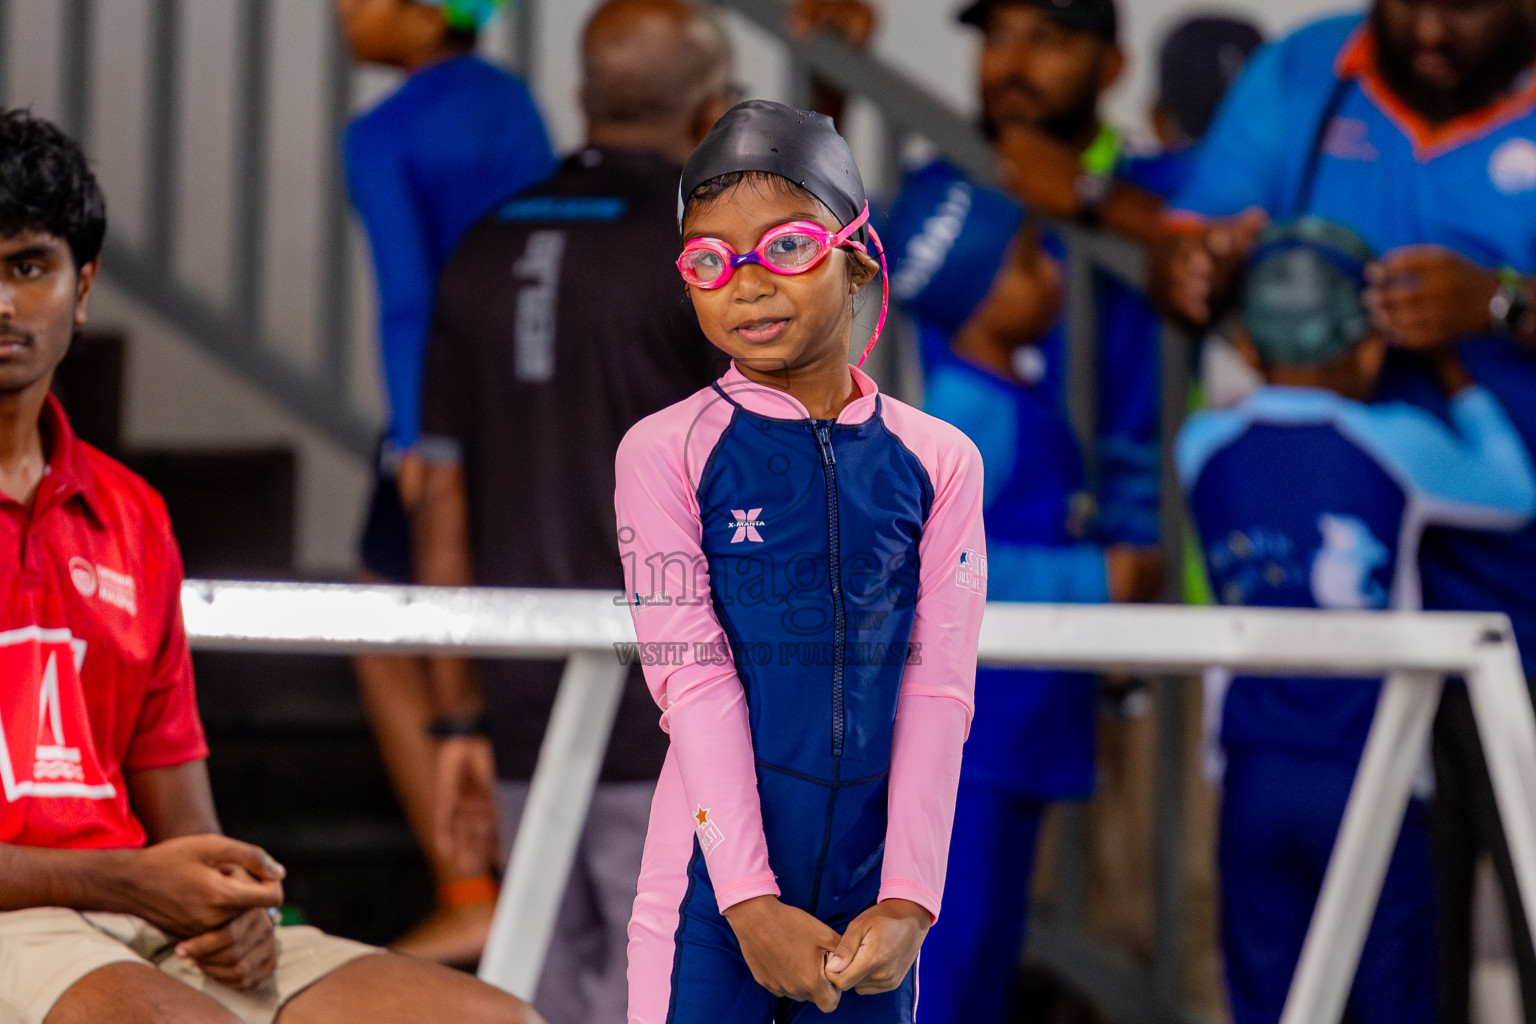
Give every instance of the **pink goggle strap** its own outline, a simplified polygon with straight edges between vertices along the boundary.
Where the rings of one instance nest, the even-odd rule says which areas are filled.
[[[881,269],[882,285],[882,302],[880,315],[873,333],[857,365],[861,370],[879,338],[887,319],[890,294],[889,276],[884,245],[872,224],[868,226],[871,241],[878,251]],[[868,209],[866,204],[865,213],[866,218]]]

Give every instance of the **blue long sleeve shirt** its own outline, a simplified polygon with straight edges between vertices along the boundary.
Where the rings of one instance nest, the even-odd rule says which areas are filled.
[[[428,66],[409,77],[393,94],[349,124],[344,143],[344,165],[349,194],[370,241],[377,283],[379,344],[390,415],[389,441],[398,449],[413,446],[419,433],[422,376],[436,280],[445,261],[467,229],[501,199],[543,180],[554,168],[554,159],[542,120],[524,82],[476,56],[467,55]]]

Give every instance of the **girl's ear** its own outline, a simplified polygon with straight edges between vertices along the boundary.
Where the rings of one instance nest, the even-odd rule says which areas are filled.
[[[861,253],[852,249],[843,250],[850,257],[849,268],[849,294],[857,294],[879,274],[880,268],[879,263],[866,253]]]

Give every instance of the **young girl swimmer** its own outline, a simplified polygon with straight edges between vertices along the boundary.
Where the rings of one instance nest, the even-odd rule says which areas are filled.
[[[969,728],[986,579],[980,454],[959,430],[886,396],[848,360],[854,296],[880,272],[863,186],[849,149],[827,118],[764,101],[748,101],[720,120],[685,166],[680,193],[685,250],[678,264],[705,334],[734,361],[715,385],[636,424],[617,451],[617,523],[635,629],[650,662],[644,670],[671,738],[655,799],[629,934],[630,1024],[774,1024],[819,1018],[887,1024],[912,1021],[917,997],[914,964],[926,931],[939,912],[963,741]]]

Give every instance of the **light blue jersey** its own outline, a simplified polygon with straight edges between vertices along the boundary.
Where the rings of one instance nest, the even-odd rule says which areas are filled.
[[[1467,388],[1448,403],[1452,428],[1430,413],[1406,403],[1367,405],[1321,390],[1265,386],[1233,410],[1200,412],[1190,419],[1177,441],[1176,464],[1189,501],[1214,592],[1221,603],[1246,606],[1351,609],[1416,609],[1422,604],[1417,555],[1424,530],[1433,525],[1488,531],[1519,529],[1536,513],[1536,477],[1526,448],[1498,402],[1482,387]],[[1358,757],[1374,710],[1376,688],[1354,682],[1244,677],[1233,682],[1221,719],[1224,746],[1260,743]]]

